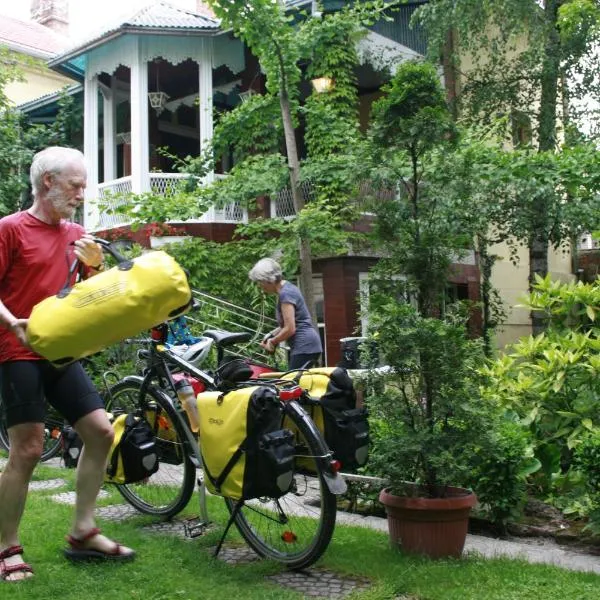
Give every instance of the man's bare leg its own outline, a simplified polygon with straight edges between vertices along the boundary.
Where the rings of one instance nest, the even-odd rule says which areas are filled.
[[[25,506],[29,483],[34,469],[38,462],[42,452],[43,444],[44,427],[42,423],[26,423],[11,427],[8,431],[10,448],[8,461],[0,478],[0,505],[2,509],[0,513],[0,551],[19,544],[18,532]],[[30,572],[18,571],[6,576],[6,581],[17,581],[32,576]],[[22,556],[18,554],[4,559],[5,566],[12,566],[23,562]]]
[[[76,484],[76,499],[75,516],[71,532],[72,538],[81,539],[96,527],[94,512],[98,495],[104,480],[108,454],[113,440],[114,433],[112,427],[104,410],[98,409],[81,418],[74,426],[83,442],[83,449],[78,462]],[[102,535],[95,535],[85,542],[85,548],[107,552],[112,551],[115,546],[114,542]],[[121,553],[126,554],[133,553],[131,549],[122,546]]]

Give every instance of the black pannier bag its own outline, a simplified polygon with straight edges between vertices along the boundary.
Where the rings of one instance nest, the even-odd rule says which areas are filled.
[[[342,472],[350,473],[367,463],[369,449],[369,430],[368,413],[366,408],[356,408],[356,393],[351,379],[346,369],[339,367],[310,369],[302,373],[298,384],[308,392],[309,398],[304,401],[303,405],[321,432],[335,459],[340,460]],[[285,377],[294,378],[297,373],[291,373]]]
[[[65,426],[61,433],[61,453],[64,464],[66,468],[76,468],[83,446],[83,442],[75,430],[70,426]]]
[[[109,483],[123,484],[139,482],[149,477],[159,469],[159,463],[154,434],[151,427],[145,419],[134,414],[121,414],[114,420],[113,425],[115,436],[109,455],[105,481]]]
[[[227,393],[213,392],[204,392],[198,395],[198,411],[200,418],[200,440],[206,487],[212,493],[236,500],[244,500],[261,497],[279,498],[289,491],[293,478],[295,449],[293,433],[282,428],[282,408],[276,388],[269,386],[253,386],[233,390]]]

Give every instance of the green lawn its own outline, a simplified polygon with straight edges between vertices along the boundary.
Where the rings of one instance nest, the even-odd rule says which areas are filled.
[[[209,548],[215,545],[220,533],[219,527],[202,537],[191,540],[143,531],[142,526],[153,521],[142,515],[123,522],[101,521],[102,531],[137,550],[139,556],[133,563],[72,565],[63,558],[62,551],[73,508],[51,501],[50,495],[72,489],[73,471],[42,466],[36,470],[36,479],[61,478],[68,479],[65,488],[30,493],[21,536],[27,559],[35,569],[35,578],[17,585],[3,583],[2,598],[37,600],[41,598],[68,600],[128,598],[144,600],[158,600],[301,599],[303,595],[268,581],[266,577],[282,570],[279,565],[266,560],[231,566],[211,557]],[[371,587],[345,597],[349,600],[392,600],[403,598],[414,600],[596,600],[600,594],[600,576],[502,558],[491,560],[471,555],[459,561],[432,561],[404,556],[389,548],[386,534],[357,527],[337,526],[331,546],[315,568],[329,570],[341,575],[365,577],[371,581]],[[211,515],[217,523],[225,523],[225,510],[218,499],[209,499]],[[111,497],[100,504],[123,503],[117,491],[109,487]],[[195,495],[186,512],[192,516],[197,507]],[[228,543],[242,543],[235,532],[228,536]]]

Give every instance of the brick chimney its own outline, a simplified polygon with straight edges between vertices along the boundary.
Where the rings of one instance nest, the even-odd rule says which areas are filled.
[[[32,0],[30,9],[31,19],[51,29],[62,36],[68,36],[69,23],[68,22],[68,0]]]

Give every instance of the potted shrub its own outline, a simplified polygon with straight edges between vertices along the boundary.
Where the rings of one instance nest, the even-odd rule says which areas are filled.
[[[502,437],[502,417],[496,406],[482,401],[478,392],[482,377],[479,372],[485,360],[480,342],[469,337],[466,311],[457,303],[449,303],[448,284],[454,263],[474,244],[473,207],[465,185],[454,184],[447,166],[451,162],[458,133],[449,111],[435,68],[425,63],[403,63],[373,108],[373,124],[369,133],[370,169],[367,175],[374,189],[398,189],[397,196],[387,200],[381,194],[371,209],[375,214],[373,241],[382,257],[370,274],[368,318],[370,334],[391,370],[376,386],[371,382],[366,400],[371,416],[373,444],[368,468],[370,473],[386,478],[390,483],[380,496],[388,512],[392,542],[406,549],[435,556],[460,556],[466,536],[469,511],[477,499],[467,487],[480,482],[485,503],[500,507],[496,515],[503,518],[519,504],[523,486],[521,463],[527,443],[518,433]],[[416,533],[418,525],[433,523],[432,516],[424,516],[429,505],[451,509],[435,527]],[[416,508],[417,523],[406,524],[410,507]],[[495,472],[492,458],[497,450],[503,468]],[[500,486],[486,474],[486,467],[501,479]],[[430,547],[429,542],[443,541],[441,548]]]
[[[490,444],[488,438],[490,410],[480,401],[476,368],[482,361],[481,345],[467,338],[463,324],[453,319],[424,318],[409,304],[394,303],[370,314],[375,338],[391,369],[367,400],[371,416],[373,440],[369,470],[389,481],[379,498],[387,511],[391,541],[409,552],[423,553],[433,557],[461,556],[467,532],[469,513],[476,501],[475,494],[462,486],[471,481],[474,468],[479,461],[483,449]]]

